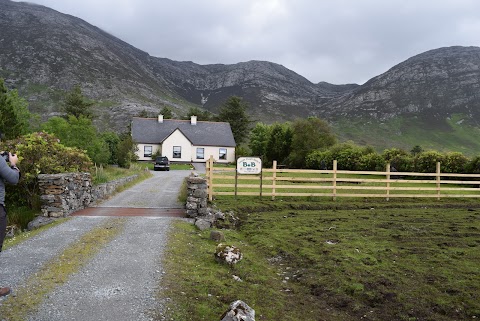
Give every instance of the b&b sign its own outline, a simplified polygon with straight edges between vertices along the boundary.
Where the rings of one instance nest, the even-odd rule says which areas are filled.
[[[262,169],[262,165],[261,160],[260,158],[246,157],[239,157],[237,161],[237,173],[240,174],[260,174]]]

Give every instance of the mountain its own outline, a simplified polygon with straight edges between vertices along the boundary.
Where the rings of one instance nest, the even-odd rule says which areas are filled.
[[[480,121],[480,48],[455,46],[436,49],[419,54],[393,67],[389,70],[350,91],[315,108],[317,115],[330,119],[336,126],[343,139],[350,139],[355,141],[380,147],[393,146],[408,148],[417,145],[435,149],[461,151],[468,154],[476,153],[480,147],[478,140]]]
[[[480,47],[452,47],[435,49],[410,58],[362,85],[353,84],[335,85],[324,82],[315,84],[281,65],[265,61],[251,61],[228,65],[219,64],[203,65],[155,57],[78,18],[64,14],[43,6],[6,0],[0,0],[0,77],[4,78],[8,86],[19,90],[20,95],[28,99],[31,111],[41,114],[44,119],[61,113],[61,102],[65,93],[79,83],[85,95],[96,101],[97,126],[101,128],[113,128],[118,131],[124,130],[133,116],[144,110],[155,115],[165,106],[171,106],[178,117],[184,115],[190,107],[198,107],[215,112],[230,95],[242,96],[250,106],[248,111],[254,119],[268,122],[291,120],[297,117],[318,116],[331,122],[341,139],[372,145],[379,149],[394,146],[409,148],[419,144],[428,148],[468,151],[480,150],[480,145],[477,141],[480,111]]]
[[[457,46],[432,50],[415,56],[395,66],[386,72],[372,79],[339,98],[328,102],[321,107],[328,109],[327,114],[334,116],[340,116],[363,115],[377,119],[389,119],[401,115],[416,115],[427,114],[434,118],[456,113],[466,114],[476,124],[480,111],[480,47],[461,47]]]
[[[349,88],[313,84],[303,77],[280,65],[269,62],[257,61],[244,62],[232,65],[201,65],[190,62],[179,62],[163,58],[154,57],[97,28],[78,18],[58,12],[43,6],[6,0],[0,0],[0,77],[5,78],[8,85],[19,90],[20,94],[28,98],[32,110],[47,117],[58,114],[62,95],[76,84],[80,84],[85,95],[100,102],[98,111],[103,122],[118,128],[125,126],[131,116],[143,110],[156,113],[164,106],[171,106],[179,116],[192,106],[202,107],[213,112],[231,95],[242,96],[252,107],[251,112],[254,118],[265,120],[282,120],[287,118],[309,116],[310,110],[319,99],[326,99],[337,96]]]

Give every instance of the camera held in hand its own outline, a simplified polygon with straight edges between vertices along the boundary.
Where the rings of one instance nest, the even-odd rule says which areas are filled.
[[[3,151],[5,152],[0,153],[0,156],[4,158],[6,162],[9,162],[9,152],[7,151]]]

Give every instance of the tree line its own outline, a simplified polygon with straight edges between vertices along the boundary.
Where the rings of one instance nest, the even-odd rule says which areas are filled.
[[[220,108],[218,115],[193,107],[182,118],[187,119],[195,115],[199,121],[224,121],[230,124],[237,146],[236,150],[237,156],[260,156],[266,166],[271,166],[273,161],[291,168],[331,169],[333,160],[337,160],[338,168],[346,170],[370,170],[383,171],[388,161],[397,171],[435,172],[436,161],[442,162],[442,172],[465,173],[480,173],[480,156],[470,159],[460,153],[453,152],[444,154],[434,151],[424,151],[420,146],[416,146],[409,152],[395,148],[377,152],[373,147],[356,145],[352,142],[339,143],[327,122],[314,116],[289,122],[268,124],[253,121],[248,114],[248,104],[239,97],[233,96],[228,98]],[[72,171],[88,171],[95,164],[117,164],[122,167],[129,167],[131,162],[136,159],[136,146],[132,140],[130,131],[118,134],[112,131],[100,132],[94,125],[95,113],[93,109],[95,102],[86,98],[78,85],[66,93],[63,102],[64,117],[53,117],[42,123],[39,116],[29,112],[27,102],[19,96],[17,90],[7,90],[4,80],[0,78],[0,132],[3,138],[0,142],[0,149],[19,153],[22,168],[23,178],[18,190],[25,190],[31,197],[37,192],[36,177],[39,173],[56,173]],[[175,117],[171,108],[166,105],[160,112],[167,120]],[[141,117],[157,117],[144,110],[137,115]],[[14,198],[20,196],[9,192],[9,197]]]

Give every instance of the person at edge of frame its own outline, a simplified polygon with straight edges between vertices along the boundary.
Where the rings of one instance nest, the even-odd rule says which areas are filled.
[[[18,161],[18,156],[8,152],[10,166],[8,165],[6,160],[4,157],[0,157],[0,254],[1,254],[3,243],[6,233],[7,218],[7,214],[5,206],[5,182],[13,184],[17,184],[20,178],[20,171],[16,165]],[[9,287],[2,287],[0,284],[0,297],[10,294],[11,290]]]

